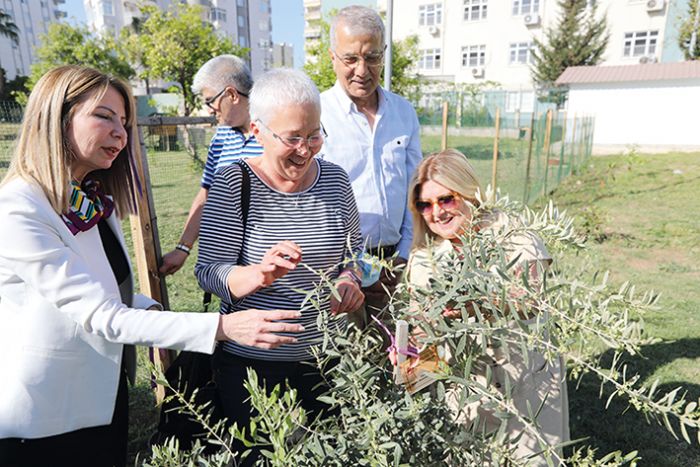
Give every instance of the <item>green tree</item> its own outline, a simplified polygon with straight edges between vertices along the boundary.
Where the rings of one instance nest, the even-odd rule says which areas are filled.
[[[18,44],[19,40],[19,31],[11,16],[2,9],[0,9],[0,36],[9,38],[14,44]],[[4,69],[0,64],[0,94],[4,93],[5,81],[6,78]]]
[[[679,29],[678,43],[684,54],[686,60],[696,60],[700,59],[700,0],[689,0],[688,5],[688,14],[681,17],[681,21]]]
[[[553,87],[556,80],[567,67],[574,66],[585,66],[598,64],[601,60],[609,41],[609,35],[606,16],[596,17],[595,1],[589,7],[587,0],[558,0],[558,6],[561,11],[561,15],[554,27],[545,29],[545,40],[534,39],[535,46],[532,51],[533,63],[531,70],[533,79],[537,86],[544,89]],[[555,96],[554,102],[561,103],[560,96]]]
[[[191,89],[193,77],[201,66],[212,57],[222,54],[235,54],[243,57],[247,50],[234,45],[229,38],[218,36],[210,24],[202,21],[202,8],[195,5],[179,4],[165,12],[151,6],[143,7],[144,20],[140,24],[138,35],[137,46],[131,51],[137,53],[143,66],[139,75],[142,79],[159,79],[176,82],[183,97],[185,117],[190,115],[197,105],[196,98]]]
[[[49,70],[57,66],[72,64],[89,66],[106,73],[128,80],[134,75],[134,70],[119,52],[120,46],[112,35],[95,35],[84,26],[74,26],[64,23],[53,23],[48,27],[48,32],[40,37],[41,44],[35,50],[37,61],[31,68],[31,72],[27,86],[30,91],[40,77]]]
[[[393,41],[392,46],[392,78],[391,83],[392,91],[405,97],[415,103],[420,97],[420,86],[421,82],[419,76],[411,73],[412,67],[418,60],[418,36],[410,36],[401,41]],[[322,19],[316,21],[321,31],[321,37],[318,43],[314,44],[307,49],[307,62],[304,66],[304,71],[308,74],[318,87],[320,91],[324,91],[333,86],[336,80],[329,51],[330,47],[330,24]],[[330,12],[331,17],[334,12]]]
[[[19,31],[11,16],[2,9],[0,9],[0,35],[9,38],[13,43],[18,43],[19,39]]]

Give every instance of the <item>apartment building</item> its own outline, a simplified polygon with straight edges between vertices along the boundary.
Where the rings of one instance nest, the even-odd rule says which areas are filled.
[[[271,10],[270,0],[186,0],[190,4],[197,4],[204,7],[203,20],[210,22],[218,33],[230,38],[236,44],[250,49],[250,58],[249,62],[254,78],[272,67]],[[143,3],[155,5],[162,9],[166,9],[179,0],[83,0],[89,27],[96,31],[105,31],[117,35],[123,26],[130,25],[134,18],[140,17],[139,5]]]
[[[39,45],[39,36],[48,32],[49,25],[66,17],[66,12],[61,9],[66,0],[0,0],[0,8],[8,14],[16,25],[19,31],[19,39],[16,44],[8,38],[0,35],[0,64],[5,70],[7,80],[11,80],[18,76],[26,76],[30,74],[30,66],[35,61],[34,48]]]
[[[454,83],[478,83],[488,80],[497,82],[506,90],[532,89],[533,85],[530,73],[534,37],[543,40],[546,28],[554,25],[561,13],[555,0],[402,0],[400,9],[394,6],[394,38],[399,39],[418,33],[421,55],[415,71],[428,78]],[[680,14],[687,10],[687,0],[598,0],[597,15],[607,14],[610,36],[610,40],[602,65],[619,65],[682,60],[678,46],[675,24]]]

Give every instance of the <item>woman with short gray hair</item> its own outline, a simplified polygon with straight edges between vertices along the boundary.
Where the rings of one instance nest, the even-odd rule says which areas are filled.
[[[254,369],[268,389],[280,384],[297,389],[302,406],[312,414],[318,414],[325,406],[316,399],[324,392],[323,379],[313,365],[304,364],[313,360],[311,347],[319,343],[324,333],[316,327],[319,310],[305,303],[305,293],[318,287],[322,274],[334,281],[341,300],[332,299],[329,289],[324,289],[325,299],[320,301],[321,310],[337,316],[329,326],[335,331],[342,331],[346,325],[345,313],[359,310],[364,300],[356,271],[342,265],[361,251],[358,211],[347,174],[340,167],[315,157],[320,150],[325,136],[320,121],[320,97],[316,86],[303,72],[289,69],[276,69],[266,73],[256,81],[251,94],[251,128],[263,148],[263,156],[245,159],[218,172],[211,187],[201,222],[199,256],[195,271],[201,287],[221,297],[221,314],[235,313],[248,307],[266,310],[283,303],[285,309],[300,310],[302,317],[290,321],[304,326],[297,343],[263,351],[231,341],[220,346],[214,358],[215,377],[224,415],[240,427],[248,425],[251,415],[248,394],[243,385],[249,368]]]

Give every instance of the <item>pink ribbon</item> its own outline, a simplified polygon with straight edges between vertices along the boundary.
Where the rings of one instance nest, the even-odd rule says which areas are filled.
[[[391,344],[387,349],[388,354],[393,350],[400,354],[404,355],[408,357],[417,358],[419,357],[418,351],[416,347],[409,345],[405,350],[399,349],[396,345],[396,341],[394,336],[388,328],[378,319],[372,315],[371,317],[388,336],[390,338]]]

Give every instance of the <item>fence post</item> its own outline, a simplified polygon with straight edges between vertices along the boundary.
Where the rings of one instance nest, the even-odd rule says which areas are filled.
[[[566,139],[567,123],[567,113],[565,112],[562,124],[561,135],[561,149],[560,151],[558,177],[557,183],[561,183],[563,167],[566,155],[565,154]],[[568,172],[569,170],[568,176],[571,172],[571,162],[569,159],[568,168],[569,166]]]
[[[545,169],[543,187],[543,196],[546,196],[547,190],[549,168],[550,144],[551,137],[552,119],[552,109],[548,109],[546,119],[546,124],[544,144],[543,150],[545,158],[545,162],[544,167]]]
[[[447,147],[447,137],[448,115],[448,102],[443,100],[442,113],[442,131],[441,146],[441,150],[445,150]]]
[[[576,155],[576,140],[577,124],[577,120],[576,113],[574,113],[573,118],[573,122],[571,142],[571,153],[572,163],[575,169],[575,172],[578,173],[578,161]]]
[[[130,217],[134,251],[141,291],[146,295],[161,303],[165,309],[169,308],[167,289],[164,280],[160,277],[158,266],[161,255],[158,232],[151,188],[146,149],[142,129],[139,125],[138,133],[141,150],[141,158],[136,161],[136,172],[141,184],[141,194],[136,198],[137,214]],[[174,352],[164,349],[154,349],[154,364],[163,371],[167,369],[174,358]],[[164,388],[158,384],[156,388],[156,399],[160,403],[165,396]]]
[[[534,132],[534,126],[536,118],[536,109],[533,105],[533,107],[530,124],[529,133],[528,151],[527,156],[526,164],[525,185],[523,199],[523,204],[526,205],[528,204],[529,196],[530,176],[532,153],[533,148]]]
[[[492,174],[491,184],[492,188],[492,201],[495,201],[496,197],[497,177],[498,156],[499,142],[500,120],[500,110],[497,106],[496,110],[495,121],[495,132],[493,146]]]
[[[457,92],[457,100],[455,112],[456,112],[455,125],[457,127],[462,127],[463,101],[464,96],[462,88]]]

